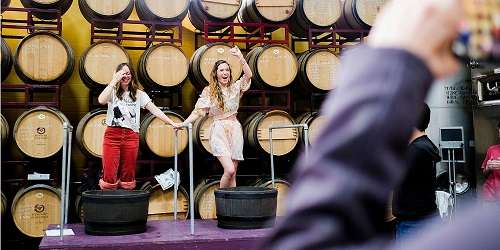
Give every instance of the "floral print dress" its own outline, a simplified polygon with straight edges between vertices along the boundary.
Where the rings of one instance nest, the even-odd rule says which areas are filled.
[[[242,127],[236,117],[239,106],[240,99],[244,92],[250,88],[251,80],[245,83],[245,78],[243,77],[222,90],[223,97],[225,106],[225,110],[220,109],[216,103],[210,99],[210,90],[208,86],[204,88],[195,106],[194,112],[198,112],[198,114],[203,116],[207,114],[213,117],[214,121],[210,127],[210,135],[209,142],[211,149],[213,155],[217,157],[229,157],[233,160],[243,161],[243,134]]]

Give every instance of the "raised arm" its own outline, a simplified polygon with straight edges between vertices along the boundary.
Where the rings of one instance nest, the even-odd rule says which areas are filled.
[[[248,86],[242,86],[242,89],[246,90],[245,87],[248,89],[250,81],[253,75],[251,70],[246,60],[241,52],[237,46],[233,46],[235,47],[231,48],[230,52],[233,56],[237,57],[242,65],[244,74],[242,78],[243,82],[242,84],[248,85]]]
[[[98,97],[98,100],[99,104],[104,105],[111,101],[111,97],[112,91],[114,87],[115,87],[125,74],[124,71],[120,70],[120,71],[114,73],[112,80],[109,83],[106,87],[100,94]]]

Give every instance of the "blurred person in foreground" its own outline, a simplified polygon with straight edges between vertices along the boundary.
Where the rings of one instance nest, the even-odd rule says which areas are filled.
[[[407,170],[404,155],[413,127],[417,120],[420,106],[434,80],[450,76],[458,71],[459,64],[450,50],[450,45],[457,35],[462,15],[461,1],[455,0],[424,0],[418,1],[399,0],[390,2],[380,14],[373,28],[367,45],[356,48],[348,52],[342,62],[338,82],[339,86],[329,97],[321,109],[327,121],[307,159],[301,158],[294,171],[295,182],[288,196],[288,213],[276,226],[261,246],[262,249],[382,249],[403,247],[409,249],[499,249],[498,236],[500,232],[500,211],[494,207],[472,209],[462,216],[457,216],[453,223],[443,226],[433,225],[419,234],[396,245],[383,231],[384,205],[390,192],[400,181]],[[464,228],[479,228],[465,231]]]

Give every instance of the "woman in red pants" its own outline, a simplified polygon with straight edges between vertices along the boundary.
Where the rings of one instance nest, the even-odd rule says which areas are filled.
[[[99,182],[99,186],[104,190],[114,190],[119,188],[126,189],[134,189],[136,185],[135,176],[136,161],[138,152],[139,144],[140,109],[145,108],[158,118],[171,125],[175,123],[170,119],[157,107],[154,104],[146,93],[138,88],[133,69],[126,63],[121,63],[117,68],[110,83],[101,93],[98,98],[99,103],[103,105],[108,104],[106,120],[107,127],[104,135],[102,159],[103,171],[103,175]]]

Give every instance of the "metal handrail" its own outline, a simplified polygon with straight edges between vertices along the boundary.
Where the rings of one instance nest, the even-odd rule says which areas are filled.
[[[59,224],[60,230],[60,237],[62,241],[64,234],[64,228],[67,223],[68,211],[69,190],[69,186],[71,163],[71,156],[70,158],[71,153],[72,137],[73,126],[66,122],[63,122],[63,142],[62,165],[62,172],[61,203],[60,226]]]

